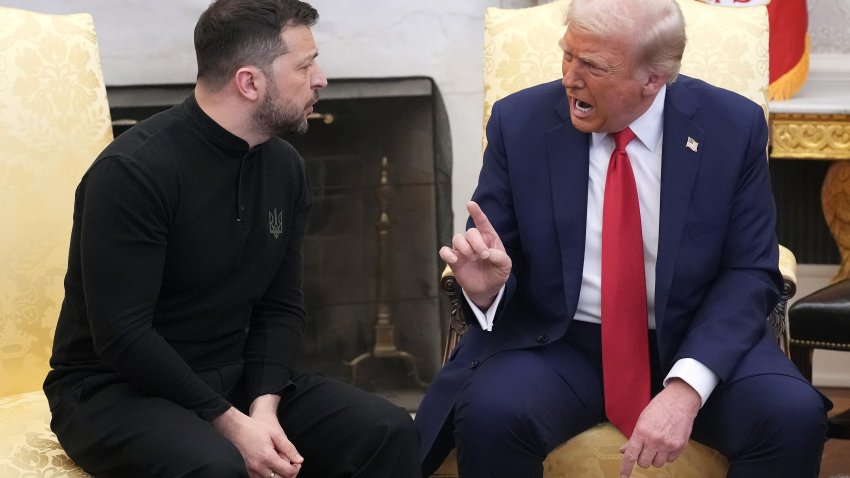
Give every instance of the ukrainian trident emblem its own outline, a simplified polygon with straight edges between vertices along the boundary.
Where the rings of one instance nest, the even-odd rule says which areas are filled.
[[[269,230],[276,240],[283,231],[283,215],[282,211],[278,213],[277,209],[272,210],[274,211],[269,211]]]

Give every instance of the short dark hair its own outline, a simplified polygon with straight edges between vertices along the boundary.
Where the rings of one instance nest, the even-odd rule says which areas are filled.
[[[318,21],[318,12],[309,4],[296,0],[215,0],[199,18],[194,31],[194,39],[198,68],[198,81],[203,80],[207,86],[215,90],[222,88],[239,68],[250,65],[266,70],[277,57],[287,52],[287,47],[281,39],[281,33],[285,27],[298,26],[312,27]]]

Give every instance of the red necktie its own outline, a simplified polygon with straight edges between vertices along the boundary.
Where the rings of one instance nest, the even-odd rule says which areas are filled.
[[[608,166],[603,207],[601,290],[601,322],[603,377],[606,414],[609,420],[630,438],[639,415],[650,401],[650,382],[645,274],[640,212],[636,186],[626,147],[635,136],[630,128],[611,134],[616,144]]]

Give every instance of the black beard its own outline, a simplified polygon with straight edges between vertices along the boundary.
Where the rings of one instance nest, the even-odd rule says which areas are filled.
[[[304,135],[308,130],[308,122],[302,111],[291,102],[283,102],[274,84],[270,82],[268,93],[255,114],[254,119],[255,126],[259,132],[273,136],[292,134]],[[318,92],[314,92],[312,103],[317,102],[319,97]]]
[[[256,112],[254,118],[255,127],[262,133],[270,136],[291,134],[293,133],[301,135],[306,133],[308,129],[308,122],[301,111],[296,107],[290,103],[280,107],[275,104],[275,99],[269,94]]]

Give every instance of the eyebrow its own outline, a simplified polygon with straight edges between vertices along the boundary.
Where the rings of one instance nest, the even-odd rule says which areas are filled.
[[[608,62],[603,59],[592,58],[588,57],[584,57],[579,59],[593,68],[599,69],[607,72],[611,70],[611,66]]]
[[[319,55],[318,49],[313,52],[309,54],[308,54],[300,59],[299,64],[303,64],[308,63],[316,59]]]

